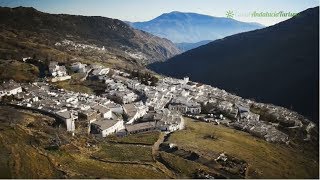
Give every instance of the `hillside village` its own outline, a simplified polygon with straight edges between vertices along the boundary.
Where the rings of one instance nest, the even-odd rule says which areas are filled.
[[[271,142],[290,143],[290,136],[277,128],[284,122],[288,129],[302,128],[305,133],[304,140],[310,140],[310,130],[317,126],[297,113],[284,108],[268,104],[257,103],[251,100],[245,99],[211,86],[190,81],[188,77],[177,79],[167,77],[161,78],[153,87],[149,81],[147,86],[129,73],[95,64],[90,65],[79,62],[72,63],[68,68],[75,73],[85,73],[84,79],[90,78],[106,85],[105,92],[98,95],[94,95],[69,91],[55,87],[50,82],[62,81],[71,79],[66,67],[55,62],[50,62],[48,68],[51,76],[45,82],[23,83],[19,84],[13,81],[4,82],[0,87],[0,96],[4,102],[9,97],[14,97],[7,103],[17,107],[29,109],[52,116],[64,123],[65,129],[75,135],[85,133],[97,134],[103,137],[113,134],[120,136],[124,136],[137,133],[157,130],[167,132],[173,132],[184,128],[184,116],[189,117],[210,123],[219,124],[245,131]],[[271,122],[265,121],[259,114],[254,112],[253,107],[266,110],[277,121]]]

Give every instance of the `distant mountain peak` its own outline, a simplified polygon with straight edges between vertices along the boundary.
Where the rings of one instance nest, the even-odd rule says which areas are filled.
[[[29,7],[20,6],[12,8],[12,10],[20,10],[29,11],[40,12],[38,10],[33,7]]]
[[[166,38],[176,43],[186,42],[191,43],[199,42],[205,40],[213,40],[218,39],[234,34],[242,32],[249,31],[261,28],[265,26],[255,23],[251,23],[241,22],[233,19],[222,17],[217,17],[201,14],[190,12],[171,11],[171,12],[162,14],[159,16],[151,20],[143,22],[134,22],[129,24],[137,29],[145,31],[160,37]]]
[[[178,14],[191,15],[195,15],[206,16],[215,17],[213,16],[207,15],[193,12],[189,12],[175,11],[171,11],[173,12],[165,13],[163,14]]]
[[[177,11],[173,11],[166,14],[180,14],[185,12],[183,12]]]
[[[171,11],[173,12],[164,13],[154,19],[166,17],[179,18],[186,18],[201,17],[216,18],[218,18],[213,16],[207,15],[191,12],[185,12],[175,11]]]

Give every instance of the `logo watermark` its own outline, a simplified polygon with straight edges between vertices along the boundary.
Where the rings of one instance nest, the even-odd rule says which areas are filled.
[[[226,12],[226,17],[229,18],[233,18],[234,16],[234,15],[233,11],[230,11],[230,10]]]
[[[244,17],[250,17],[257,18],[255,17],[272,18],[289,18],[297,15],[298,13],[282,11],[266,12],[255,11],[251,12],[240,12],[229,10],[227,11],[226,12],[226,16],[227,18]]]

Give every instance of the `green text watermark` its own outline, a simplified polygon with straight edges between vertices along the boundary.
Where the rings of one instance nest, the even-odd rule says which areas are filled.
[[[289,18],[297,15],[297,13],[292,12],[280,11],[268,12],[264,12],[256,11],[243,13],[235,11],[229,10],[226,12],[226,16],[227,18],[244,17],[251,17],[256,18],[256,17],[273,18]]]

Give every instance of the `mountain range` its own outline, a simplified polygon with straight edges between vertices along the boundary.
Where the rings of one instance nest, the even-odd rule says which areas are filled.
[[[262,28],[264,26],[260,24],[256,23],[250,23],[242,22],[229,18],[219,17],[215,17],[201,14],[193,13],[187,13],[175,11],[174,12],[168,13],[163,14],[149,21],[141,22],[128,22],[132,27],[148,32],[152,34],[160,37],[169,39],[175,43],[195,43],[206,40],[214,40],[238,33]]]
[[[209,43],[210,42],[212,41],[210,40],[205,40],[195,43],[175,43],[176,46],[183,52],[193,49],[198,47]]]
[[[188,75],[192,81],[197,81],[215,86],[237,94],[246,98],[253,98],[261,102],[270,103],[286,107],[292,109],[313,120],[318,123],[319,105],[318,107],[319,91],[319,15],[319,7],[315,7],[306,10],[302,12],[290,19],[269,27],[253,31],[238,34],[214,41],[208,44],[174,57],[163,63],[155,63],[149,66],[152,70],[165,75],[181,78]]]
[[[60,14],[51,14],[40,12],[33,8],[20,7],[12,8],[0,7],[0,35],[1,43],[0,58],[7,59],[14,58],[18,59],[22,57],[35,55],[42,58],[48,58],[60,61],[70,59],[84,59],[88,60],[124,64],[128,62],[132,64],[146,64],[157,61],[162,61],[180,53],[180,50],[170,41],[133,28],[120,20],[95,16],[84,16]],[[64,45],[58,47],[57,44]],[[81,46],[85,48],[76,48]]]

